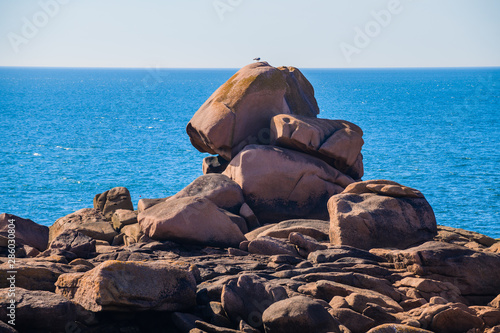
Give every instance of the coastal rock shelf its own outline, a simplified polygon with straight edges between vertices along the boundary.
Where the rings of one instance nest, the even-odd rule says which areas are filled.
[[[312,86],[298,69],[291,67],[273,67],[264,62],[256,62],[241,69],[214,93],[195,114],[187,126],[187,132],[195,149],[217,155],[200,160],[200,176],[174,196],[139,200],[135,209],[129,192],[125,187],[116,187],[95,195],[92,208],[84,208],[60,218],[50,228],[8,213],[0,215],[0,332],[151,332],[194,333],[213,332],[278,333],[301,332],[384,333],[389,332],[500,333],[500,241],[474,232],[437,225],[433,210],[421,192],[389,180],[363,180],[363,130],[348,121],[317,118],[319,111]],[[15,326],[8,307],[15,298]],[[11,281],[13,269],[15,273],[14,291]]]

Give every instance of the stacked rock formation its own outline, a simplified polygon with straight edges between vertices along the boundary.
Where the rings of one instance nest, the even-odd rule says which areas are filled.
[[[291,67],[274,68],[263,61],[244,67],[216,91],[195,114],[186,128],[194,148],[217,155],[203,159],[203,174],[173,197],[140,200],[135,211],[128,189],[117,187],[95,195],[93,208],[84,208],[59,219],[49,228],[10,214],[0,214],[0,332],[170,332],[174,333],[233,332],[269,333],[308,332],[378,333],[393,332],[500,332],[500,241],[474,232],[437,225],[433,210],[421,192],[389,180],[363,180],[362,129],[347,121],[316,118],[319,112],[312,86],[298,69]],[[16,303],[15,326],[8,306],[14,290]],[[14,268],[16,272],[14,289],[9,279]],[[15,228],[15,245],[12,241],[13,224]]]

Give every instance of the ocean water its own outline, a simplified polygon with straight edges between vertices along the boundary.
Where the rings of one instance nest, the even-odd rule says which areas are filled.
[[[116,186],[125,186],[130,190],[135,207],[140,198],[163,197],[174,194],[201,174],[201,162],[204,155],[191,146],[184,128],[193,114],[218,86],[227,80],[236,70],[151,69],[75,69],[38,68],[0,68],[0,211],[17,215],[48,226],[58,218],[82,208],[91,207],[94,195]],[[433,207],[439,224],[473,230],[498,238],[500,231],[500,68],[478,69],[366,69],[358,70],[310,69],[302,70],[314,86],[321,111],[320,117],[347,120],[358,124],[364,131],[364,179],[390,179],[421,190]]]

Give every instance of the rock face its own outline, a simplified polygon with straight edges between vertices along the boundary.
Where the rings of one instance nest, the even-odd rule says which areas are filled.
[[[129,191],[124,187],[116,187],[112,189],[96,195],[94,198],[94,208],[98,209],[102,212],[106,219],[110,220],[114,212],[119,209],[134,210]]]
[[[347,121],[324,119],[290,115],[276,115],[271,121],[271,144],[304,152],[322,159],[335,168],[355,179],[360,179],[363,175],[363,167],[361,149],[364,143],[362,137],[363,133],[361,128]]]
[[[389,247],[404,248],[433,238],[437,232],[436,220],[431,206],[419,191],[406,187],[394,182],[383,180],[375,180],[355,183],[349,186],[340,194],[331,197],[327,204],[330,215],[330,242],[336,245],[348,245],[363,249],[370,249],[376,247]]]
[[[341,332],[339,328],[339,324],[328,312],[321,303],[308,297],[302,296],[298,296],[274,303],[263,313],[262,319],[266,333],[310,332],[320,333],[335,332]]]
[[[78,231],[85,235],[98,240],[103,240],[110,243],[117,234],[117,233],[113,228],[110,222],[106,220],[103,214],[99,210],[93,209],[85,208],[58,219],[49,229],[49,240],[50,242],[65,230],[69,229]]]
[[[410,248],[403,251],[394,251],[388,252],[385,256],[392,262],[396,263],[398,267],[406,269],[430,279],[441,281],[449,282],[459,288],[463,296],[477,297],[482,296],[487,300],[491,300],[497,295],[500,290],[500,280],[496,277],[500,276],[500,255],[486,252],[478,252],[462,246],[432,241],[423,244],[417,247]]]
[[[68,251],[74,253],[77,257],[82,258],[89,258],[96,250],[96,241],[90,237],[87,236],[75,230],[68,230],[70,229],[64,231],[55,238],[51,243],[49,247],[50,250],[55,250]]]
[[[240,152],[231,162],[223,174],[228,176],[241,186],[246,202],[252,209],[261,223],[277,222],[293,218],[327,219],[326,203],[332,195],[342,192],[346,186],[352,183],[353,179],[341,173],[321,160],[302,153],[282,148],[267,146],[250,145]]]
[[[85,273],[73,273],[61,275],[56,283],[56,292],[89,310],[94,312],[106,310],[113,311],[138,311],[142,310],[165,311],[180,311],[188,309],[196,304],[196,283],[192,274],[184,269],[176,267],[166,262],[156,261],[152,263],[136,262],[126,262],[110,260]]]
[[[20,332],[33,330],[51,332],[65,332],[67,327],[76,321],[76,306],[70,301],[59,295],[46,291],[35,290],[33,291],[17,287],[15,291],[16,298],[15,321],[15,328],[20,330]],[[9,301],[12,297],[8,297],[9,289],[0,289],[0,320],[7,322],[12,318],[7,317]],[[1,333],[5,331],[0,328]]]
[[[24,219],[11,214],[0,214],[0,235],[8,239],[9,229],[9,220],[14,220],[13,224],[15,227],[15,237],[16,245],[24,244],[35,248],[40,251],[43,251],[47,248],[49,239],[49,231],[48,227],[40,225],[28,219]]]
[[[220,173],[222,173],[225,169],[229,163],[230,162],[226,160],[219,156],[208,156],[203,159],[202,168],[203,174]]]
[[[200,151],[218,155],[229,161],[248,144],[269,144],[269,128],[271,118],[278,114],[296,114],[314,117],[320,112],[315,99],[313,88],[307,80],[298,69],[291,67],[276,68],[263,61],[246,66],[240,70],[218,89],[213,94],[200,108],[195,114],[187,126],[187,132],[194,147]]]
[[[187,197],[199,197],[208,199],[220,208],[236,213],[237,213],[244,202],[243,194],[240,186],[235,182],[226,176],[219,174],[207,174],[199,177],[175,195],[166,200],[174,200]]]
[[[262,314],[266,308],[275,302],[282,300],[288,297],[284,288],[280,286],[274,286],[266,282],[266,280],[253,274],[248,274],[239,276],[238,281],[231,281],[223,287],[221,298],[223,307],[229,317],[236,321],[243,320],[254,327],[262,327]]]
[[[141,228],[146,236],[152,239],[159,240],[180,240],[184,242],[207,245],[220,246],[230,246],[237,247],[239,243],[246,239],[240,230],[237,225],[232,222],[228,215],[219,209],[213,202],[208,199],[196,197],[186,197],[184,198],[167,200],[166,202],[154,206],[139,214],[138,218]]]

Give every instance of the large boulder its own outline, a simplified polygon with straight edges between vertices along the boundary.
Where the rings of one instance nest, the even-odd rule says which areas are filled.
[[[219,208],[209,199],[197,197],[186,197],[184,198],[169,200],[163,203],[154,206],[139,214],[138,218],[141,228],[146,236],[155,240],[168,240],[205,245],[238,247],[239,243],[246,239],[236,224],[231,221],[230,217]]]
[[[56,293],[60,294],[88,310],[93,312],[104,311],[143,311],[147,310],[160,311],[180,311],[188,309],[196,305],[196,282],[194,276],[190,272],[165,261],[145,262],[130,261],[126,262],[110,260],[85,273],[73,273],[61,275],[56,283]]]
[[[323,305],[318,301],[305,296],[296,296],[275,303],[268,307],[264,312],[262,318],[266,333],[312,332],[318,333],[341,332],[339,328],[340,323],[330,315]]]
[[[326,204],[330,197],[343,191],[345,187],[352,183],[353,179],[343,174],[320,159],[288,149],[270,146],[250,145],[240,152],[231,162],[223,174],[228,176],[241,186],[246,202],[254,212],[261,223],[273,223],[295,218],[328,219]]]
[[[175,195],[167,199],[166,201],[195,196],[208,199],[220,208],[230,211],[234,213],[238,213],[244,201],[243,194],[240,186],[235,182],[226,176],[219,174],[208,174],[199,177]]]
[[[85,208],[58,219],[53,225],[49,227],[49,241],[51,242],[60,234],[65,230],[75,230],[96,240],[103,240],[111,243],[113,239],[118,233],[113,228],[112,224],[108,221],[105,218],[101,211],[96,209]]]
[[[355,183],[349,186],[340,194],[331,197],[327,204],[330,215],[330,242],[336,245],[348,245],[363,249],[370,249],[376,247],[388,247],[405,248],[433,238],[437,232],[436,220],[432,208],[422,194],[418,191],[387,180],[375,180]]]
[[[246,66],[241,69],[219,88],[213,94],[199,109],[188,124],[186,130],[194,147],[200,151],[218,155],[229,161],[248,144],[269,144],[269,128],[271,118],[278,114],[295,114],[315,117],[319,112],[312,85],[307,80],[298,69],[291,67],[274,68],[266,62],[258,62]]]
[[[6,238],[4,245],[8,246],[9,230],[13,230],[10,233],[14,232],[16,245],[27,245],[35,248],[40,251],[43,251],[47,248],[49,239],[49,228],[38,224],[28,219],[24,219],[14,215],[4,213],[0,215],[0,235]],[[12,220],[12,223],[8,222]]]
[[[304,152],[322,159],[340,171],[350,176],[355,179],[360,179],[363,175],[363,165],[361,151],[364,142],[362,138],[363,132],[358,126],[349,122],[341,120],[334,120],[282,114],[274,117],[271,121],[271,144]]]
[[[102,193],[95,195],[93,203],[95,209],[98,209],[102,212],[106,219],[111,220],[113,214],[116,210],[121,209],[130,210],[134,211],[130,194],[127,188],[123,187],[116,187]]]

